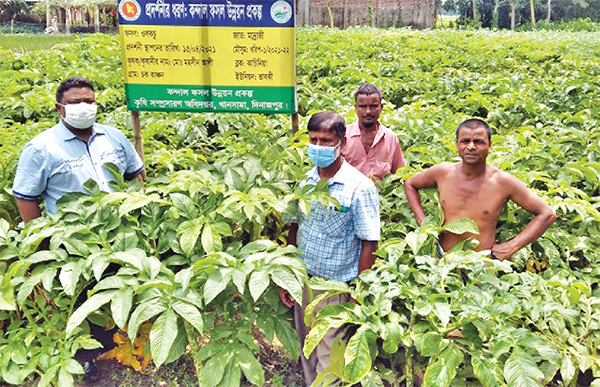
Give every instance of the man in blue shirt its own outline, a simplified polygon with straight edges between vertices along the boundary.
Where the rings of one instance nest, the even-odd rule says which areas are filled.
[[[143,163],[125,136],[118,129],[95,123],[97,108],[93,84],[85,78],[73,77],[62,82],[56,92],[56,109],[62,119],[58,124],[35,137],[24,148],[20,157],[13,186],[13,193],[23,220],[27,222],[41,215],[40,198],[44,197],[45,211],[53,215],[57,210],[56,203],[63,195],[73,192],[86,192],[82,185],[90,178],[96,182],[101,190],[111,192],[108,182],[115,179],[103,165],[109,162],[115,164],[126,179],[130,180],[141,174],[144,169]]]
[[[126,179],[133,179],[144,171],[143,163],[125,136],[117,129],[96,123],[97,108],[93,84],[86,79],[77,77],[67,79],[60,84],[56,92],[56,109],[61,119],[58,124],[33,138],[24,148],[20,156],[13,188],[13,193],[24,223],[41,216],[40,200],[43,196],[46,213],[54,214],[57,210],[57,202],[63,195],[74,192],[85,192],[83,185],[88,179],[93,179],[102,191],[113,191],[108,183],[115,180],[111,172],[102,166],[106,163],[114,163]],[[93,380],[97,375],[97,366],[95,360],[98,350],[79,350],[76,356],[82,363],[86,372],[84,379]],[[107,332],[102,328],[90,323],[90,329],[92,336],[103,344],[106,350],[113,347],[111,332]],[[86,292],[83,292],[78,301],[83,302]]]
[[[378,193],[372,181],[344,160],[340,155],[345,143],[345,120],[336,112],[320,112],[312,116],[308,123],[309,142],[308,155],[316,166],[307,173],[307,179],[302,182],[300,186],[315,185],[322,179],[328,180],[330,195],[339,201],[340,208],[333,207],[325,208],[321,203],[312,202],[309,216],[299,212],[297,219],[292,220],[287,242],[299,247],[309,275],[348,283],[373,265],[380,235],[380,223]],[[313,382],[318,372],[323,372],[330,364],[330,349],[336,337],[341,337],[341,332],[331,330],[325,337],[308,360],[301,356],[307,386]],[[303,306],[295,305],[295,324],[302,344],[308,331],[304,323],[304,310],[309,301],[305,290]],[[347,302],[351,297],[347,294],[331,298],[319,305],[319,309],[326,305]],[[283,291],[279,293],[285,305],[292,306],[293,302],[287,293]]]

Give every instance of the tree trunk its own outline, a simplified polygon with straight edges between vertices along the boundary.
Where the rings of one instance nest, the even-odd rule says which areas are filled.
[[[70,34],[71,24],[71,8],[67,6],[65,9],[65,32],[66,34]]]
[[[535,11],[535,7],[534,0],[530,0],[530,5],[531,21],[532,27],[535,27],[536,23]]]
[[[95,32],[98,33],[100,32],[100,10],[98,5],[96,3],[93,8],[94,18],[94,22]]]
[[[480,21],[480,17],[478,0],[473,0],[472,6],[473,14],[473,20],[477,23],[481,22]]]
[[[310,7],[309,0],[297,0],[297,25],[300,26],[306,26],[310,24]]]
[[[547,0],[547,21],[549,24],[551,20],[552,6],[552,0]]]
[[[492,28],[493,28],[497,29],[499,26],[499,1],[501,0],[495,0],[492,18]]]
[[[46,28],[50,27],[52,24],[52,17],[51,6],[49,2],[47,2],[46,9]]]
[[[516,19],[516,5],[514,1],[515,0],[509,0],[510,12],[511,26],[511,30],[513,30],[515,29]]]

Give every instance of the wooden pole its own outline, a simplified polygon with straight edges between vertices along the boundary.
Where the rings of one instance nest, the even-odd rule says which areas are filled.
[[[133,129],[134,141],[135,142],[134,146],[136,151],[144,164],[145,165],[144,161],[143,142],[141,134],[141,129],[139,113],[138,111],[131,111],[131,120]],[[142,173],[142,180],[146,180],[147,175],[144,167],[144,171]]]
[[[294,113],[292,116],[292,134],[295,134],[298,130],[299,128],[298,113]]]

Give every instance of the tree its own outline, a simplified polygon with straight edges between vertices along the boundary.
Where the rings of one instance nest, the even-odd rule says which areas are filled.
[[[11,34],[15,33],[14,32],[14,22],[17,16],[22,15],[28,13],[30,8],[28,4],[25,0],[0,0],[0,14],[4,16],[8,16],[10,18],[11,26]]]
[[[495,0],[494,5],[494,7],[492,17],[492,28],[498,28],[499,26],[499,14],[500,0]]]

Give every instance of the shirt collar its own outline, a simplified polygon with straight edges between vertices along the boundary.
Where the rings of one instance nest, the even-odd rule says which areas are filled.
[[[351,138],[352,137],[360,137],[361,133],[360,128],[358,122],[356,122],[347,127],[347,137]],[[383,127],[378,120],[376,123],[377,127],[377,131],[375,135],[375,137],[373,141],[373,145],[377,144],[385,135],[385,131],[381,128]]]
[[[343,175],[345,174],[345,170],[348,168],[348,164],[342,157],[342,165],[333,177],[329,179],[328,184],[331,185],[337,183],[344,184]],[[320,181],[320,178],[317,167],[313,167],[308,173],[307,171],[307,177],[308,181],[315,184]]]
[[[64,141],[69,141],[74,139],[78,137],[66,127],[61,119],[58,124],[59,130],[59,132],[61,136]],[[95,123],[94,122],[92,129],[91,136],[90,134],[90,139],[97,135],[101,135],[105,134],[105,130]]]

